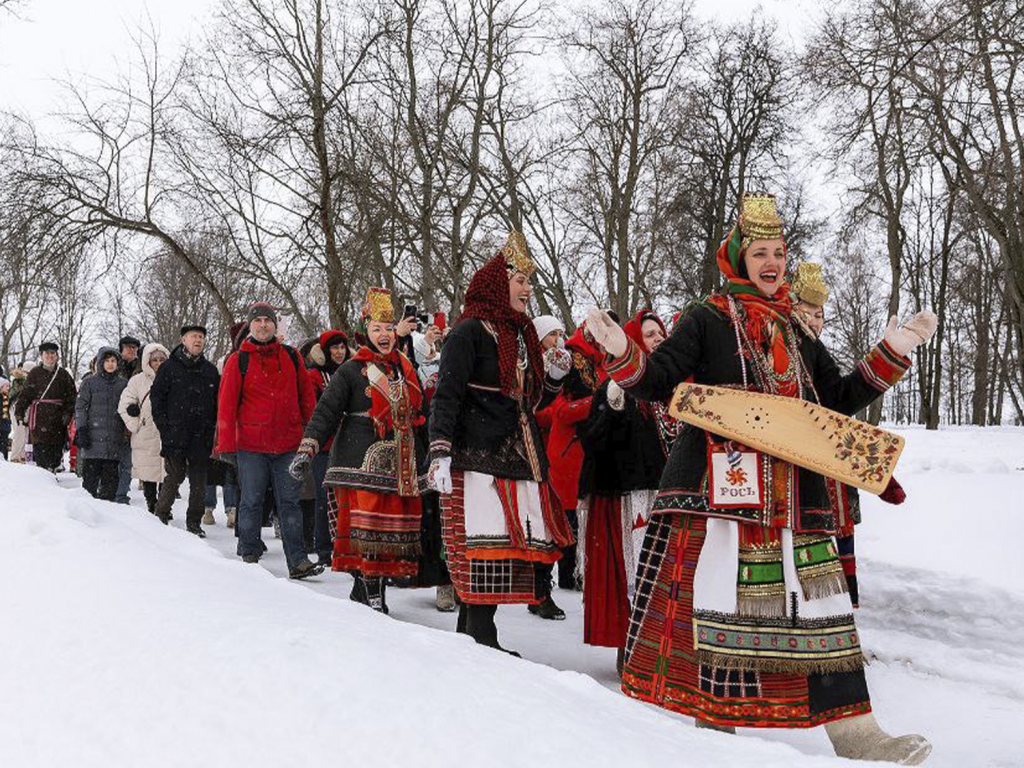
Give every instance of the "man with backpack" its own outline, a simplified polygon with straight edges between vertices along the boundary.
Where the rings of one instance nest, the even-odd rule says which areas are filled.
[[[314,388],[295,350],[277,339],[277,314],[271,305],[260,301],[249,310],[249,334],[238,351],[229,357],[224,367],[219,397],[218,452],[223,460],[237,463],[240,492],[240,501],[237,514],[238,553],[246,563],[257,563],[264,550],[260,535],[264,500],[268,486],[272,488],[290,577],[300,579],[319,573],[323,568],[309,561],[304,546],[300,501],[301,484],[289,474],[288,469],[315,406]]]
[[[149,394],[153,420],[160,433],[161,450],[166,476],[161,486],[154,512],[165,525],[171,518],[171,509],[181,484],[187,476],[189,483],[189,494],[186,522],[187,531],[205,539],[201,525],[204,509],[207,464],[213,447],[217,418],[219,376],[216,367],[203,356],[207,329],[199,325],[187,325],[181,328],[181,343],[172,351],[168,360],[159,367]]]

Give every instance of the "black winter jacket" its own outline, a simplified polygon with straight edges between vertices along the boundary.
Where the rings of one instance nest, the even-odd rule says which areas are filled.
[[[215,366],[201,354],[197,357],[189,356],[180,343],[171,353],[170,357],[158,370],[150,392],[153,417],[161,436],[161,455],[166,458],[208,458],[212,451],[217,421],[218,395],[220,376]]]
[[[112,374],[105,371],[100,363],[98,372],[83,380],[78,396],[75,411],[76,425],[79,436],[79,458],[84,459],[95,459],[118,460],[127,441],[124,423],[118,412],[120,395],[128,383],[116,369]],[[117,351],[106,346],[100,350],[96,360],[101,361],[106,353]]]
[[[442,349],[437,385],[431,403],[430,427],[431,457],[452,456],[452,469],[485,473],[502,478],[532,480],[534,475],[526,452],[532,448],[537,458],[541,480],[547,480],[548,464],[542,436],[533,411],[525,411],[525,431],[521,426],[520,403],[502,393],[500,387],[499,362],[496,339],[481,320],[467,319],[458,323],[450,333]],[[539,409],[551,401],[560,389],[560,384],[546,377]]]
[[[729,319],[711,308],[700,306],[681,319],[668,339],[648,358],[627,392],[640,399],[662,401],[670,397],[676,385],[692,376],[695,383],[714,385],[741,385],[743,381],[736,333]],[[686,425],[675,441],[662,478],[654,512],[688,511],[742,520],[759,520],[761,509],[741,508],[726,511],[710,508],[707,489],[708,445],[705,430]],[[789,331],[797,334],[799,351],[822,405],[849,416],[864,408],[882,394],[885,384],[871,384],[860,366],[851,373],[843,375],[822,343],[806,334],[794,324]],[[795,468],[797,478],[793,518],[794,530],[831,531],[836,527],[823,476],[808,470]],[[619,360],[608,367],[613,378],[619,378]],[[889,352],[888,360],[903,372],[910,361],[894,362]],[[748,362],[748,382],[754,379]],[[878,347],[872,354],[881,354]]]
[[[338,368],[320,397],[303,436],[315,439],[321,447],[334,435],[329,468],[324,482],[328,485],[394,493],[398,492],[395,433],[390,429],[382,438],[378,436],[369,413],[372,406],[365,362],[349,360]],[[426,449],[421,430],[413,429],[416,455],[417,481],[420,491],[425,491]]]
[[[577,427],[584,453],[579,486],[579,497],[583,498],[591,494],[608,495],[621,495],[635,490],[658,489],[668,454],[666,443],[660,435],[657,419],[653,414],[645,415],[634,398],[626,396],[623,410],[617,412],[608,403],[606,382],[594,393],[589,417]]]

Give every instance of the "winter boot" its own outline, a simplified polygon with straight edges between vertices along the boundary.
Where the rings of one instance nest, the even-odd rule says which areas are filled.
[[[695,719],[695,726],[699,729],[706,729],[734,735],[736,731],[734,726],[719,725],[698,719]]]
[[[386,615],[389,611],[386,605],[386,586],[383,577],[371,577],[367,578],[363,578],[367,597],[366,604],[376,611]]]
[[[216,525],[216,521],[214,517],[214,508],[206,507],[204,513],[202,520],[202,525],[212,526]]]
[[[319,564],[315,564],[307,559],[302,561],[299,565],[294,568],[289,570],[289,579],[302,580],[320,574],[323,570],[323,566]]]
[[[436,589],[436,609],[440,612],[455,612],[456,606],[454,586],[450,584],[449,585],[439,586]]]
[[[501,647],[498,641],[495,619],[497,605],[468,605],[466,615],[466,631],[477,643],[503,652],[516,657],[521,658],[519,653]]]
[[[537,605],[528,605],[528,611],[532,614],[548,620],[564,620],[566,616],[563,610],[555,604],[551,596],[549,594],[542,602]]]
[[[235,529],[236,517],[236,507],[227,507],[225,511],[227,520],[226,524],[227,528],[231,529]]]
[[[200,526],[190,525],[186,527],[186,531],[202,539],[206,539],[206,535]]]
[[[366,585],[364,579],[357,571],[353,574],[353,585],[349,597],[350,600],[362,604],[368,604]]]
[[[858,760],[892,762],[901,765],[919,765],[929,756],[932,746],[924,737],[914,734],[895,737],[891,736],[881,729],[872,713],[826,723],[825,728],[837,756]]]

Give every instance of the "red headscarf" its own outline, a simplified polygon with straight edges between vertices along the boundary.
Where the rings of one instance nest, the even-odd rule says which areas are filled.
[[[500,252],[474,274],[467,290],[464,307],[460,321],[471,318],[489,322],[497,333],[497,341],[501,390],[506,396],[515,397],[518,389],[517,375],[518,343],[517,335],[521,332],[527,344],[528,364],[524,390],[533,402],[539,400],[542,392],[543,376],[543,363],[540,343],[532,321],[525,313],[512,309],[509,300],[509,283],[510,277],[504,256]]]
[[[626,336],[634,341],[645,354],[649,354],[643,338],[642,326],[645,321],[652,320],[658,323],[667,338],[667,329],[660,317],[650,310],[644,309],[639,312],[622,327]],[[638,400],[637,403],[642,415],[649,417],[654,413],[650,403]]]
[[[665,325],[658,315],[648,309],[644,309],[639,312],[631,319],[626,324],[623,328],[625,335],[631,339],[647,354],[647,351],[643,337],[642,326],[645,321],[651,320],[656,322],[661,328],[663,333],[667,337],[667,330]]]
[[[423,423],[424,419],[419,413],[422,405],[422,395],[417,374],[410,361],[402,354],[394,349],[385,356],[374,348],[367,344],[361,347],[353,357],[355,361],[375,364],[386,373],[394,369],[404,380],[408,392],[410,413],[415,414],[413,424],[417,426]],[[379,437],[383,437],[394,426],[390,400],[387,395],[371,384],[369,387],[371,396],[371,406],[370,415]]]

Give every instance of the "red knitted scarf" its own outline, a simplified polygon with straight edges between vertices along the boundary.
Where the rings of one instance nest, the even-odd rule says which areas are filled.
[[[469,284],[460,321],[472,318],[489,322],[497,333],[497,341],[501,390],[506,396],[515,397],[518,389],[517,374],[518,336],[521,332],[527,344],[528,363],[524,384],[524,392],[530,404],[534,406],[541,396],[544,370],[540,343],[532,322],[526,314],[512,309],[509,299],[509,277],[504,257],[500,252],[476,272]]]

